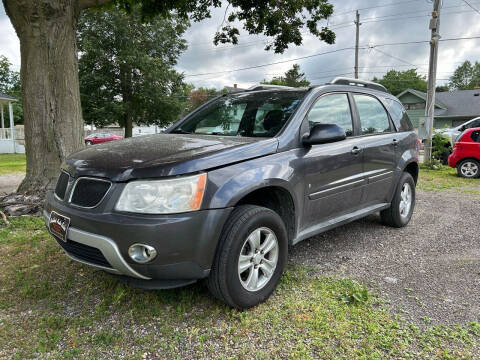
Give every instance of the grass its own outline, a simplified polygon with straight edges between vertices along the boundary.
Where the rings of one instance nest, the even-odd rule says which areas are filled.
[[[0,175],[15,173],[25,173],[26,169],[26,159],[25,154],[0,154]]]
[[[445,166],[441,166],[439,170],[432,170],[421,166],[418,184],[418,188],[422,190],[432,191],[445,190],[452,190],[465,193],[480,194],[480,179],[469,179],[458,177],[456,169]]]
[[[420,328],[391,314],[383,302],[364,286],[348,279],[320,277],[309,267],[289,267],[275,293],[266,303],[244,312],[233,310],[211,298],[203,283],[182,289],[163,291],[144,291],[131,288],[104,273],[69,260],[45,230],[41,219],[28,217],[12,218],[10,226],[0,225],[0,358],[26,359],[31,358],[63,359],[132,358],[219,358],[224,359],[309,358],[340,359],[475,359],[480,352],[480,323],[452,327],[442,326]]]
[[[446,166],[442,166],[439,170],[431,170],[421,166],[418,185],[418,189],[436,191],[441,190],[454,190],[465,193],[480,194],[480,179],[466,179],[458,177],[456,170]],[[25,172],[26,160],[24,154],[0,154],[0,176],[5,174]]]

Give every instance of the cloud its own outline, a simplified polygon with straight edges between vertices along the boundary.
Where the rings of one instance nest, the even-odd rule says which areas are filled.
[[[355,9],[360,8],[361,19],[360,36],[361,49],[359,55],[360,78],[368,80],[375,76],[380,77],[391,68],[408,69],[415,65],[420,73],[426,74],[428,67],[429,43],[378,47],[379,52],[370,47],[381,44],[426,40],[430,39],[429,18],[433,5],[425,0],[408,0],[397,2],[390,0],[332,0],[336,10],[328,23],[337,33],[336,45],[328,45],[306,33],[302,46],[293,46],[282,54],[264,51],[266,38],[262,36],[253,36],[242,32],[239,45],[235,46],[229,45],[213,46],[212,39],[223,19],[225,9],[214,9],[211,18],[192,25],[185,35],[190,47],[179,59],[177,69],[187,74],[209,73],[260,65],[354,46],[355,42]],[[480,15],[459,0],[445,0],[443,5],[440,31],[442,39],[480,35]],[[312,83],[317,84],[327,82],[337,75],[353,76],[354,58],[354,50],[346,50],[340,52],[297,61]],[[286,63],[242,71],[185,78],[196,86],[205,86],[219,88],[236,83],[241,87],[248,87],[262,80],[281,75],[296,62]],[[438,79],[447,79],[461,62],[468,59],[472,61],[480,60],[480,39],[476,40],[441,42],[439,52]],[[20,67],[19,44],[14,31],[0,4],[0,53],[8,57],[16,69]]]
[[[3,6],[0,2],[0,55],[6,56],[12,64],[12,68],[17,71],[21,70],[20,69],[20,47],[18,38],[14,29],[10,21],[4,11]]]

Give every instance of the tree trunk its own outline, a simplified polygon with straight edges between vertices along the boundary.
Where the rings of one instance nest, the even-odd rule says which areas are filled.
[[[27,166],[26,177],[17,191],[25,193],[40,192],[54,187],[62,162],[72,152],[82,147],[83,141],[83,124],[80,100],[76,44],[76,27],[80,9],[77,0],[3,0],[4,6],[20,40],[21,63],[22,99],[24,115]]]
[[[132,137],[133,133],[133,119],[131,113],[132,103],[131,105],[132,97],[132,69],[126,64],[122,64],[120,67],[120,75],[121,83],[122,95],[124,106],[124,127],[125,131],[124,134],[125,138]]]
[[[132,137],[133,133],[133,123],[131,115],[130,117],[127,111],[124,116],[124,125],[125,129],[124,136],[126,138]]]

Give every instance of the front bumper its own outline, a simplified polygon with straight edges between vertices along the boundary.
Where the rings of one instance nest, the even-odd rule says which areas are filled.
[[[132,285],[147,288],[161,288],[170,287],[173,280],[182,285],[208,276],[222,228],[232,209],[232,208],[204,210],[189,213],[166,215],[147,215],[115,213],[108,203],[96,209],[80,209],[72,207],[55,197],[52,192],[48,192],[43,215],[47,223],[52,210],[71,219],[70,226],[67,235],[68,240],[66,244],[57,239],[69,257],[76,261],[101,269],[130,280],[133,278],[139,280]],[[142,243],[153,246],[157,251],[157,257],[147,264],[136,264],[128,255],[128,248],[135,243]],[[165,280],[169,286],[154,285],[152,280]],[[107,263],[97,259],[103,255]],[[142,284],[138,282],[147,281],[152,285]]]

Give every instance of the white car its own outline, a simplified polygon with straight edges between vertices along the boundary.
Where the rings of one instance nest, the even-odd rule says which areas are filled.
[[[477,117],[462,124],[458,126],[453,128],[438,129],[434,132],[442,134],[446,136],[450,139],[451,144],[453,145],[457,138],[461,133],[467,129],[471,128],[480,127],[480,117]]]

